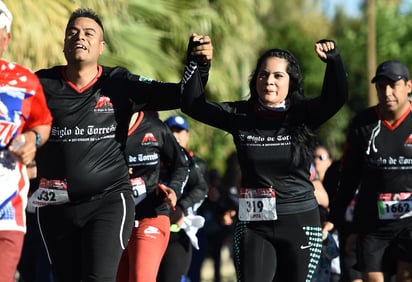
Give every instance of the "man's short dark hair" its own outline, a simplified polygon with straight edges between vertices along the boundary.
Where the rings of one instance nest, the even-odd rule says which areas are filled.
[[[80,17],[84,17],[89,18],[95,21],[101,28],[104,34],[104,28],[101,20],[97,13],[92,10],[93,9],[87,8],[78,8],[80,9],[76,9],[71,15],[68,21],[67,26],[67,27],[76,19]]]

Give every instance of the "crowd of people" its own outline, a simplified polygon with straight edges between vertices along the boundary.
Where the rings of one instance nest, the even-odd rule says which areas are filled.
[[[300,63],[291,51],[282,49],[267,49],[258,59],[249,79],[250,98],[246,100],[215,102],[206,100],[205,90],[213,56],[211,37],[194,33],[189,38],[186,63],[181,81],[176,83],[156,81],[130,72],[126,68],[102,66],[98,61],[106,46],[103,23],[94,10],[81,8],[72,12],[65,29],[63,51],[67,64],[34,71],[0,58],[0,122],[2,130],[0,137],[0,281],[12,282],[18,270],[21,282],[93,282],[200,282],[203,263],[207,255],[214,260],[214,282],[221,282],[221,249],[229,243],[238,282],[328,282],[385,282],[395,278],[397,282],[412,281],[412,155],[412,104],[408,97],[412,87],[408,67],[400,61],[386,60],[379,65],[372,80],[377,92],[378,104],[359,113],[349,122],[346,144],[341,157],[334,160],[329,149],[317,141],[317,130],[340,110],[347,100],[349,91],[346,71],[335,41],[324,38],[314,44],[314,52],[325,65],[323,85],[317,96],[306,97]],[[218,128],[232,135],[236,151],[229,157],[224,177],[189,149],[190,127],[185,115],[173,115],[162,122],[157,111],[179,109],[194,120]],[[0,56],[7,50],[11,36],[12,15],[4,3],[0,0]]]

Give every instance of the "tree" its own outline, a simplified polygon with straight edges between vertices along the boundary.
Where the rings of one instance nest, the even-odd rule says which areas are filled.
[[[39,0],[4,0],[15,16],[12,29],[14,39],[6,57],[36,70],[58,64],[64,64],[63,47],[64,29],[71,12],[78,7],[91,7],[101,16],[105,25],[107,48],[100,60],[102,64],[126,66],[132,72],[156,79],[168,81],[180,81],[188,38],[192,32],[210,35],[214,41],[215,53],[206,94],[210,100],[221,101],[247,99],[249,94],[248,80],[257,58],[266,49],[276,47],[291,50],[301,62],[305,83],[305,96],[318,95],[322,85],[324,66],[313,52],[313,45],[318,39],[331,38],[337,42],[347,69],[350,89],[349,101],[341,111],[319,130],[319,136],[331,149],[334,155],[339,155],[343,147],[345,129],[351,116],[368,105],[368,87],[371,81],[367,74],[367,28],[365,16],[359,19],[348,18],[340,10],[332,20],[323,15],[321,9],[322,0],[294,0],[284,1],[262,0],[198,0],[154,0],[150,1],[134,0],[57,0],[53,1]],[[408,65],[412,63],[412,47],[409,43],[412,34],[412,23],[409,19],[411,11],[399,11],[399,0],[376,1],[376,37],[378,62],[388,59],[400,59]],[[223,171],[226,157],[235,149],[228,134],[188,118],[192,135],[190,147],[207,161],[209,166]],[[160,113],[162,119],[173,113],[181,114],[180,110]],[[19,11],[31,11],[22,15]]]

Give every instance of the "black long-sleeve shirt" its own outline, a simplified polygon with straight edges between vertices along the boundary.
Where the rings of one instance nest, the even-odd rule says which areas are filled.
[[[182,195],[178,200],[177,205],[181,207],[185,215],[191,214],[195,214],[198,209],[201,205],[207,196],[208,192],[208,185],[205,178],[204,173],[201,169],[198,163],[203,161],[193,156],[185,148],[184,150],[189,160],[189,164],[190,172],[188,182],[187,182]]]
[[[42,84],[48,105],[53,117],[53,121],[51,133],[48,143],[39,150],[37,156],[38,176],[51,180],[62,180],[67,182],[68,195],[71,201],[81,201],[103,194],[108,191],[117,190],[130,190],[129,176],[124,151],[130,117],[132,113],[141,110],[165,110],[178,108],[180,104],[181,83],[167,83],[151,80],[141,76],[132,74],[124,68],[99,66],[99,71],[97,77],[83,88],[79,89],[66,78],[64,66],[57,66],[50,69],[46,69],[36,72]],[[203,66],[202,77],[206,82],[209,65]]]
[[[409,216],[404,219],[412,222],[411,212],[412,179],[412,140],[411,136],[412,116],[411,109],[407,110],[396,124],[391,125],[380,116],[378,107],[374,106],[367,109],[358,114],[350,123],[345,151],[342,160],[342,170],[337,193],[331,204],[330,220],[339,226],[343,222],[346,208],[355,195],[357,190],[354,218],[354,226],[357,231],[365,230],[396,220],[402,225],[400,216],[409,212]],[[398,202],[392,206],[390,201]]]
[[[188,76],[184,91],[182,103],[182,110],[192,117],[202,122],[229,132],[233,137],[236,148],[242,176],[241,187],[246,188],[262,188],[273,187],[276,192],[276,207],[278,214],[286,214],[307,211],[318,207],[314,195],[314,189],[309,177],[309,163],[291,164],[291,133],[287,119],[288,112],[273,115],[269,118],[259,110],[257,105],[247,101],[225,102],[219,103],[206,101],[199,75],[195,69],[192,76]],[[340,55],[328,56],[324,80],[321,95],[315,98],[305,99],[291,108],[297,123],[303,123],[312,128],[316,128],[335,114],[343,105],[348,96],[347,77]]]
[[[143,180],[146,193],[146,197],[135,207],[135,216],[137,220],[147,217],[151,217],[159,215],[169,215],[169,209],[166,203],[163,202],[164,195],[158,191],[157,185],[161,182],[160,176],[162,168],[166,167],[169,175],[166,185],[174,190],[178,198],[182,195],[185,186],[189,176],[189,162],[183,150],[170,130],[161,120],[144,112],[140,112],[137,120],[129,131],[125,152],[129,168],[130,177],[135,178],[139,177]]]

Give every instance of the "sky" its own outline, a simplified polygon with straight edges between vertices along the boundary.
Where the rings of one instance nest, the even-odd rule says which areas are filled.
[[[347,15],[351,17],[359,17],[361,14],[360,6],[362,2],[362,0],[324,0],[323,7],[323,8],[328,16],[333,17],[335,12],[336,7],[339,6],[344,7],[344,10]]]
[[[356,17],[360,17],[361,13],[360,7],[364,0],[324,0],[323,6],[322,6],[328,16],[333,17],[336,6],[339,6],[344,7],[344,11],[348,16],[356,18]],[[401,10],[405,10],[410,11],[410,10],[412,6],[412,0],[402,0],[401,9]],[[376,0],[374,1],[378,1],[380,0]]]

